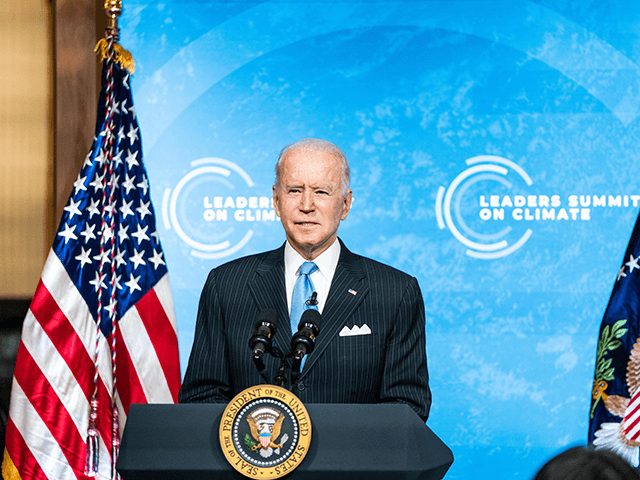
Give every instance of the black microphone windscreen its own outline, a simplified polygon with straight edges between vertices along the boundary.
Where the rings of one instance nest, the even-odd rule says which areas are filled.
[[[275,311],[271,309],[265,309],[260,313],[259,320],[261,322],[266,321],[272,323],[274,326],[277,322],[277,315]]]
[[[302,324],[306,322],[311,323],[316,323],[320,320],[321,316],[321,315],[317,310],[313,309],[308,309],[303,312],[303,313],[301,317],[300,324]]]

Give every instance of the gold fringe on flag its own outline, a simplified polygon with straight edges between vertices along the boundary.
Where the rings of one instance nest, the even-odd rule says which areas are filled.
[[[133,74],[135,69],[135,62],[131,53],[119,44],[115,42],[114,47],[115,62],[131,74]],[[104,38],[99,40],[95,48],[95,50],[103,62],[108,56],[108,41]]]
[[[5,448],[4,453],[4,460],[2,464],[2,477],[6,480],[21,480],[19,472],[9,455],[8,451]]]

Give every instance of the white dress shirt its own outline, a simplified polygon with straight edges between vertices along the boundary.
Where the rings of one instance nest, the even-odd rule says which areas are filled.
[[[311,280],[317,293],[318,310],[321,314],[326,302],[331,284],[340,256],[340,242],[336,240],[333,244],[313,261],[317,265],[318,269],[310,275]],[[300,272],[300,266],[306,261],[287,241],[285,245],[284,255],[286,291],[289,314],[291,311],[292,297],[295,284]]]

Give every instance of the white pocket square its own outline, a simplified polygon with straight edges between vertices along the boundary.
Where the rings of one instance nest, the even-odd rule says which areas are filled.
[[[350,329],[345,325],[338,335],[342,337],[347,336],[368,335],[372,333],[370,328],[367,324],[363,324],[360,328],[356,324]]]

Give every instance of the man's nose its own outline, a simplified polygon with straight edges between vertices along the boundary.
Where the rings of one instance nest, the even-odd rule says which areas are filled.
[[[313,210],[314,206],[314,200],[313,191],[309,190],[310,189],[305,189],[302,194],[301,199],[300,205],[300,209],[304,211],[309,211]]]

